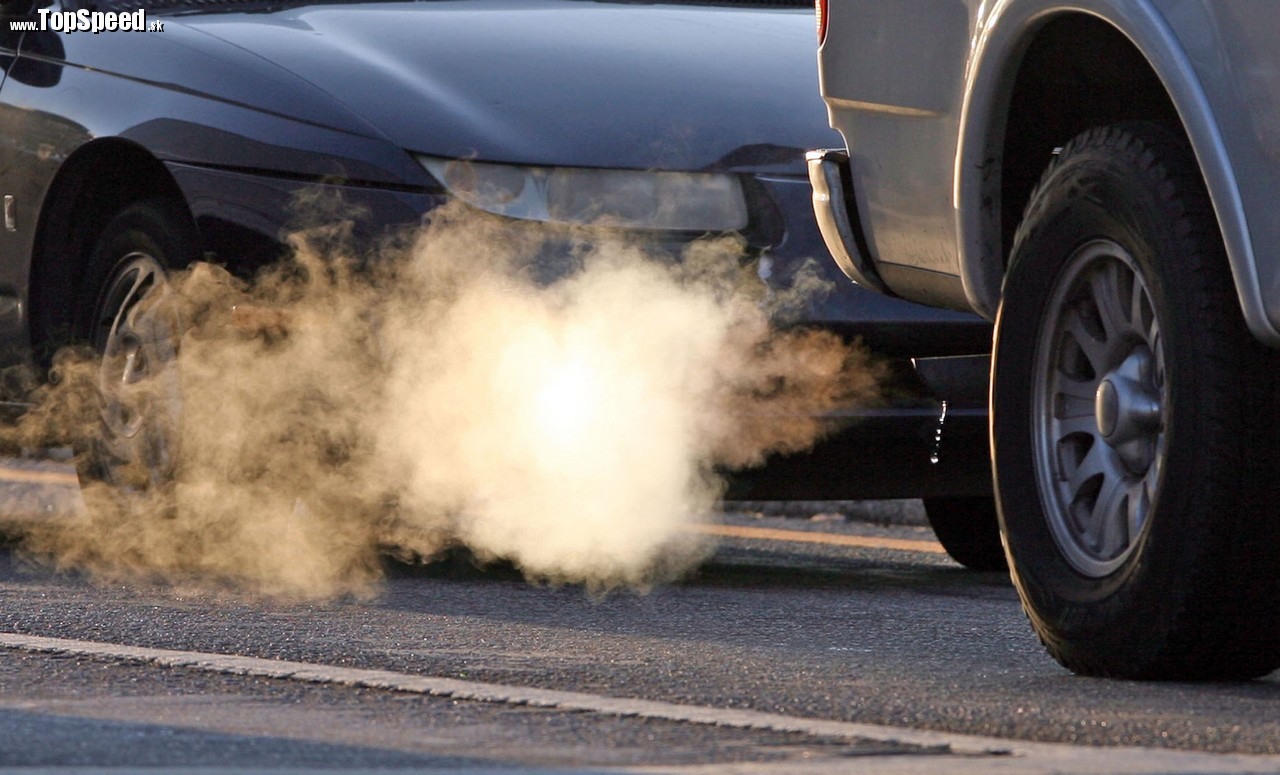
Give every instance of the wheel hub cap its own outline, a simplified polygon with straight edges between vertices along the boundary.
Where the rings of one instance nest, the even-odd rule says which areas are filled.
[[[1150,466],[1155,438],[1161,428],[1161,400],[1150,380],[1151,355],[1144,347],[1139,347],[1116,369],[1099,382],[1095,397],[1095,414],[1100,437],[1117,452],[1133,473],[1142,473]]]
[[[1045,516],[1054,539],[1067,562],[1082,575],[1099,578],[1117,570],[1131,554],[1146,531],[1163,465],[1165,417],[1163,342],[1150,294],[1135,262],[1119,244],[1100,239],[1082,247],[1069,257],[1052,293],[1042,327],[1034,387],[1034,451]]]

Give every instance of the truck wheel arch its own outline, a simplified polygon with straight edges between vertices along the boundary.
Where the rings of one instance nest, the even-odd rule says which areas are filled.
[[[1053,149],[1086,127],[1124,120],[1155,120],[1181,130],[1191,143],[1214,206],[1245,318],[1254,335],[1274,346],[1280,346],[1280,333],[1267,318],[1240,190],[1216,116],[1188,56],[1166,21],[1149,1],[1119,4],[1105,0],[1011,2],[1004,0],[976,22],[975,45],[966,78],[956,161],[954,197],[959,245],[969,256],[961,262],[963,284],[968,301],[985,316],[995,317],[1012,237],[1032,187],[1050,160]],[[1061,60],[1066,41],[1077,50],[1098,47],[1121,60],[1127,80],[1122,89],[1125,99],[1109,101],[1106,92],[1066,94],[1055,87],[1056,116],[1036,115],[1034,99],[1027,96],[1046,83],[1044,76]],[[1109,57],[1074,58],[1083,74],[1106,65],[1086,63]]]

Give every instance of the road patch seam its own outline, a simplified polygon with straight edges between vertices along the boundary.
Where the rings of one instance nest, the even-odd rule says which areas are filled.
[[[912,745],[936,750],[940,754],[1006,755],[1014,752],[1012,741],[793,716],[748,710],[737,710],[470,681],[450,678],[233,655],[142,647],[0,632],[0,646],[16,650],[101,657],[242,676],[271,678],[386,690],[473,701],[506,704],[729,727],[804,733],[816,736]]]
[[[1205,753],[1160,749],[1124,747],[1097,748],[908,729],[889,726],[790,716],[760,711],[728,709],[487,683],[386,671],[204,652],[181,651],[0,632],[0,647],[29,652],[88,656],[233,675],[301,681],[317,684],[368,688],[464,700],[726,727],[800,733],[818,737],[918,746],[938,755],[996,756],[1007,762],[1013,756],[1023,761],[1017,771],[1108,772],[1152,773],[1187,772],[1245,773],[1280,772],[1280,757]],[[984,759],[992,767],[996,760]]]

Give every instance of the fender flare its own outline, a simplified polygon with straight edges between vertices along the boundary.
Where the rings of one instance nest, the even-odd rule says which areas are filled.
[[[960,262],[963,287],[969,303],[986,316],[994,317],[1001,296],[1004,268],[1000,235],[1000,209],[983,203],[1000,201],[999,153],[1004,139],[1004,128],[1017,71],[1006,63],[1019,62],[1040,27],[1063,14],[1087,14],[1111,25],[1132,42],[1148,62],[1175,107],[1199,163],[1218,220],[1245,319],[1252,333],[1269,346],[1280,347],[1280,331],[1267,315],[1253,244],[1238,181],[1216,116],[1194,67],[1172,28],[1150,0],[1072,0],[998,0],[986,7],[975,22],[970,58],[967,64],[954,175],[953,205],[956,211],[958,243],[967,259]]]

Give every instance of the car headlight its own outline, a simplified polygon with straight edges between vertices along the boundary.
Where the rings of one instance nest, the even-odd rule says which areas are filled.
[[[619,170],[588,168],[541,168],[419,156],[418,161],[452,194],[475,208],[507,217],[558,223],[602,225],[629,228],[699,232],[739,231],[748,225],[747,210],[740,179],[730,174]]]

